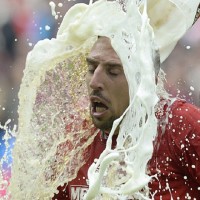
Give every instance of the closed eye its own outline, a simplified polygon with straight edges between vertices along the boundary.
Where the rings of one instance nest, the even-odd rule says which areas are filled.
[[[108,68],[108,73],[112,76],[117,76],[123,73],[123,69],[121,65],[109,65]]]
[[[93,74],[96,68],[96,67],[89,65],[88,66],[88,72],[91,74]]]
[[[88,66],[88,72],[93,74],[98,65],[98,62],[90,58],[86,58],[86,59]]]
[[[110,75],[116,76],[120,74],[122,72],[118,69],[113,69],[109,71]]]

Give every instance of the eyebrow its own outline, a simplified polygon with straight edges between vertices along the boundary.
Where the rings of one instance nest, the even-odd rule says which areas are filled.
[[[98,62],[98,61],[90,57],[87,57],[86,60],[88,63],[92,63],[97,64]]]
[[[109,60],[111,61],[106,61],[106,65],[108,65],[112,67],[122,67],[123,68],[121,63],[119,62],[113,61],[115,60]],[[98,64],[99,63],[96,59],[89,57],[87,57],[86,60],[88,63]]]

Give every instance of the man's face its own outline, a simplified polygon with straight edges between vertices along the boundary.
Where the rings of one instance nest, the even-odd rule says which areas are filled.
[[[110,39],[104,37],[100,37],[94,45],[87,59],[88,67],[88,72],[86,78],[88,90],[90,98],[90,112],[94,125],[98,128],[109,131],[112,127],[113,121],[121,116],[129,104],[129,98],[128,85],[123,69],[122,64],[118,56],[114,50],[111,45]]]

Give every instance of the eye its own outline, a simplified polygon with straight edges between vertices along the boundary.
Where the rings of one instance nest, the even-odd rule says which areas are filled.
[[[94,65],[90,64],[88,64],[88,72],[91,74],[93,74],[96,68]]]
[[[109,74],[112,76],[117,76],[118,74],[114,72],[110,71]]]
[[[112,76],[118,76],[121,72],[121,70],[117,68],[112,68],[114,69],[109,69],[109,74]]]

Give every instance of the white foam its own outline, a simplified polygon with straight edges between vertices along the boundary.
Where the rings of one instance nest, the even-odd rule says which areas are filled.
[[[59,8],[60,7],[63,7],[63,3],[58,3]]]
[[[48,31],[52,28],[50,26],[46,25],[45,28],[46,31]]]
[[[52,1],[50,1],[49,4],[51,8],[52,17],[53,16],[56,18],[54,19],[58,19],[58,16],[55,10],[56,6],[56,4]]]
[[[157,120],[155,116],[155,106],[158,100],[155,81],[154,62],[156,46],[154,40],[156,41],[159,47],[162,61],[167,57],[177,41],[192,23],[195,7],[200,2],[178,1],[156,0],[148,1],[127,0],[124,6],[116,1],[101,0],[89,5],[78,4],[71,8],[65,16],[58,32],[57,37],[51,40],[46,39],[37,43],[28,55],[24,75],[19,94],[20,103],[19,110],[19,126],[18,139],[16,143],[13,156],[14,160],[10,189],[13,199],[50,199],[56,191],[57,186],[73,179],[83,163],[82,153],[93,140],[95,135],[81,128],[85,118],[89,121],[88,113],[86,111],[88,103],[84,84],[84,74],[86,69],[85,56],[99,35],[109,37],[113,47],[121,59],[129,86],[130,104],[121,117],[115,121],[108,138],[106,148],[97,161],[90,168],[88,173],[89,183],[89,189],[85,199],[101,198],[126,199],[130,198],[149,199],[148,183],[151,178],[146,172],[147,162],[151,157],[153,149],[152,142],[157,133]],[[112,137],[118,125],[120,129],[116,148],[111,150]],[[82,139],[87,137],[87,141],[76,146],[79,141],[75,138],[76,134]],[[50,1],[52,14],[56,19],[55,3]],[[69,124],[75,124],[71,132],[66,130]],[[158,26],[157,22],[162,16],[163,22]],[[123,171],[126,175],[122,177],[119,171]],[[138,83],[138,73],[141,77]],[[65,151],[71,145],[72,149]],[[74,174],[70,173],[73,168]],[[77,161],[78,165],[73,166]],[[178,24],[177,19],[180,19]]]
[[[192,86],[190,86],[190,90],[194,91],[194,87]]]

